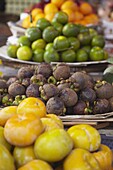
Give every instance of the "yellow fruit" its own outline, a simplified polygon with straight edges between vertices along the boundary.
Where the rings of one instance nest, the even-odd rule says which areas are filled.
[[[34,8],[31,12],[32,18],[34,19],[36,15],[37,15],[44,12],[43,11],[41,8]]]
[[[53,3],[48,3],[46,6],[45,4],[44,11],[45,14],[54,13],[55,14],[58,10],[57,6]]]
[[[101,138],[99,132],[93,127],[89,125],[85,124],[81,124],[79,125],[75,125],[69,128],[68,131],[69,134],[72,138],[74,142],[74,147],[77,148],[77,147],[80,148],[85,149],[91,152],[93,151],[97,151],[95,150],[99,149],[101,141]]]
[[[29,28],[31,23],[31,19],[29,15],[24,19],[23,19],[22,23],[22,27],[25,28]]]
[[[51,0],[51,2],[57,6],[59,9],[61,6],[65,1],[66,0]]]
[[[41,18],[44,18],[45,16],[45,14],[44,13],[40,13],[36,15],[34,19],[35,23],[36,22]]]
[[[70,9],[64,9],[63,12],[65,12],[68,16],[68,20],[69,22],[73,22],[75,18],[75,15],[73,11],[69,8]]]
[[[57,124],[62,128],[64,128],[63,122],[62,121],[57,115],[53,114],[47,114],[46,117],[49,118],[54,119],[52,120],[56,121]]]
[[[66,170],[103,170],[100,167],[98,162],[93,155],[94,154],[92,154],[88,151],[84,149],[76,148],[78,149],[74,149],[66,158],[63,163],[63,169]]]
[[[61,7],[61,10],[70,9],[73,11],[74,11],[78,10],[78,6],[74,1],[68,0],[64,2]]]
[[[4,126],[8,119],[12,117],[14,115],[16,115],[17,111],[17,106],[9,106],[2,108],[0,111],[0,126]]]

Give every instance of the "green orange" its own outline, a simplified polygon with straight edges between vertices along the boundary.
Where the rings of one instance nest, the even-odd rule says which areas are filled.
[[[44,54],[45,50],[43,49],[37,48],[33,53],[33,55],[32,60],[36,62],[43,62],[44,60]]]
[[[17,57],[18,59],[28,61],[32,59],[32,49],[30,47],[26,46],[22,46],[18,48],[17,53]]]
[[[36,25],[39,29],[43,31],[45,28],[51,25],[50,21],[49,21],[45,18],[41,18],[37,21]]]
[[[67,50],[61,53],[61,60],[64,62],[75,62],[76,60],[76,54],[74,50],[70,49]]]
[[[58,51],[62,51],[69,48],[70,46],[69,42],[67,37],[61,35],[61,36],[56,37],[53,42],[53,44],[54,48]]]
[[[13,58],[17,58],[17,51],[19,47],[18,45],[9,45],[7,48],[7,53],[9,57]]]
[[[31,40],[29,41],[34,41],[41,38],[42,37],[42,33],[40,29],[37,27],[31,27],[27,29],[25,33],[25,35]]]
[[[77,25],[73,23],[67,23],[63,28],[63,30],[62,31],[64,36],[71,37],[76,37],[78,35],[79,31],[79,29]]]

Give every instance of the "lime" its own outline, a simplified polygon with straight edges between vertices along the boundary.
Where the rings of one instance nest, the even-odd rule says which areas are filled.
[[[28,28],[25,32],[25,35],[31,40],[29,41],[34,41],[41,38],[42,36],[41,30],[37,27],[32,27]]]
[[[47,42],[52,42],[53,41],[55,37],[57,37],[59,33],[53,26],[48,26],[50,27],[45,28],[42,35],[44,40]]]
[[[80,62],[84,62],[88,60],[88,55],[86,51],[82,49],[79,49],[77,52],[77,54],[76,61]]]
[[[45,18],[41,18],[37,21],[36,25],[39,29],[43,31],[45,28],[51,25],[50,21],[49,21]]]
[[[74,50],[76,51],[77,50],[80,48],[80,42],[77,38],[73,37],[69,37],[68,40],[70,44],[70,47]]]
[[[27,61],[31,60],[32,56],[32,49],[30,47],[26,46],[22,46],[18,48],[17,53],[17,57],[18,59]]]
[[[86,45],[88,46],[83,46],[82,49],[85,50],[89,55],[91,48],[91,46],[90,46]]]
[[[65,12],[61,11],[58,11],[55,15],[53,19],[53,21],[59,22],[60,23],[64,25],[64,24],[68,23],[68,16]]]
[[[87,27],[83,25],[78,25],[79,29],[80,34],[81,33],[85,33],[85,32],[89,33],[89,31],[88,27]]]
[[[32,46],[32,50],[36,50],[38,48],[44,49],[46,45],[46,43],[44,39],[40,39],[36,40],[32,43],[31,48]]]
[[[63,30],[62,31],[64,36],[70,37],[74,37],[78,35],[79,31],[79,29],[77,25],[73,23],[67,23],[63,28]]]
[[[62,24],[57,22],[53,22],[52,24],[57,31],[61,34],[62,33],[63,25]]]
[[[70,46],[69,42],[67,37],[63,36],[59,36],[55,38],[53,42],[53,45],[56,50],[61,51],[62,51],[69,48]]]
[[[101,35],[97,35],[93,37],[91,44],[93,46],[97,46],[103,48],[105,44],[105,40],[103,36]]]
[[[61,60],[64,62],[74,62],[76,59],[76,54],[74,50],[69,49],[61,53]]]
[[[53,44],[54,43],[48,43],[45,48],[45,50],[51,50],[52,49],[53,50],[54,49]]]
[[[104,58],[105,60],[108,59],[109,56],[107,51],[105,49],[104,52]]]
[[[45,50],[43,49],[38,48],[38,50],[37,48],[34,52],[33,50],[33,55],[32,60],[36,62],[43,62],[44,60],[44,54]]]
[[[20,46],[25,46],[23,45],[27,46],[30,46],[31,44],[31,43],[30,39],[26,36],[22,36],[18,38],[18,42]]]
[[[17,58],[17,51],[19,47],[18,45],[9,45],[7,49],[7,53],[9,57],[13,58]]]
[[[48,63],[53,62],[58,62],[60,59],[60,57],[58,53],[54,50],[46,50],[44,54],[44,61]]]
[[[103,49],[100,47],[96,46],[92,48],[90,52],[90,59],[94,61],[99,61],[104,60],[104,58],[105,54]]]
[[[96,30],[92,28],[89,28],[89,33],[91,37],[92,38],[97,35],[98,35],[98,34]]]
[[[84,33],[82,33],[78,34],[77,38],[78,38],[82,46],[83,45],[89,45],[91,41],[91,39],[90,35],[86,32]]]

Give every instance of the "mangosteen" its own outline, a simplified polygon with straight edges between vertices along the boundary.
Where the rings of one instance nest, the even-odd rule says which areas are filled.
[[[62,99],[66,107],[70,107],[75,105],[76,104],[78,100],[78,96],[76,92],[73,90],[69,88],[66,88],[62,90],[59,94],[60,98]]]
[[[73,106],[71,107],[66,107],[66,111],[65,115],[73,115]]]
[[[61,91],[66,88],[70,88],[70,84],[68,83],[61,83],[57,86],[59,90],[60,91]]]
[[[69,78],[70,74],[70,67],[67,65],[63,63],[64,64],[57,64],[53,71],[53,75],[57,81],[58,80],[64,79],[64,80]]]
[[[39,95],[39,86],[37,84],[33,83],[29,85],[26,90],[26,96],[29,97],[39,97],[40,93]]]
[[[10,77],[7,81],[7,83],[6,81],[8,88],[9,86],[10,85],[18,80],[18,78],[16,77]]]
[[[38,75],[33,75],[30,80],[32,82],[30,83],[35,83],[39,85],[43,85],[47,82],[45,77],[41,74],[36,74]]]
[[[8,93],[14,97],[18,95],[22,95],[25,94],[25,87],[23,85],[16,82],[12,83],[8,88]]]
[[[30,84],[30,78],[25,78],[23,79],[21,84],[26,87],[28,87]]]
[[[64,102],[60,99],[62,98],[60,98],[56,96],[51,98],[47,101],[46,105],[47,113],[49,114],[53,114],[53,113],[57,115],[63,115],[64,114],[66,110],[64,104]]]
[[[112,97],[113,95],[113,86],[109,83],[105,81],[97,81],[94,88],[96,92],[97,97],[101,99],[108,99]]]
[[[38,66],[37,74],[41,74],[46,78],[50,77],[52,74],[52,66],[48,63],[40,63]]]
[[[84,115],[92,113],[92,109],[89,107],[89,103],[81,100],[79,100],[73,108],[73,114],[76,115]]]
[[[34,68],[29,66],[23,66],[25,67],[21,67],[18,71],[17,76],[19,79],[30,78],[34,73]]]
[[[87,87],[94,89],[92,88],[94,88],[95,82],[92,76],[85,72],[84,71],[85,78],[87,82]]]
[[[93,110],[93,114],[100,114],[105,113],[110,111],[110,104],[108,100],[106,99],[97,99],[94,103]]]
[[[15,97],[15,98],[13,102],[13,106],[14,105],[18,106],[21,102],[23,100],[26,98],[26,95],[18,95],[16,96]]]
[[[80,71],[73,73],[69,79],[71,81],[69,82],[76,83],[79,85],[79,90],[83,89],[87,87],[87,79],[85,77],[86,74],[83,72],[78,72]]]
[[[58,95],[59,91],[56,85],[52,84],[44,84],[44,85],[39,87],[40,92],[41,94],[40,93],[41,97],[42,98],[45,100],[47,100],[52,97]]]
[[[84,89],[80,92],[80,99],[87,102],[88,100],[89,103],[93,103],[96,99],[96,92],[91,88],[88,87]]]
[[[109,98],[111,99],[108,99],[110,104],[110,111],[113,111],[113,97]]]
[[[13,103],[14,99],[12,95],[8,94],[4,94],[6,95],[3,95],[2,100],[3,101],[1,101],[3,106],[8,106],[13,105]]]
[[[7,91],[7,81],[3,79],[0,79],[0,93],[8,92]]]
[[[57,81],[54,76],[50,76],[47,81],[48,83],[53,84],[57,84]]]

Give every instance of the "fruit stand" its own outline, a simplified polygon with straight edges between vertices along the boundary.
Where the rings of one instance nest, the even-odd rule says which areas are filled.
[[[7,23],[8,34],[5,42],[0,45],[0,170],[46,170],[97,170],[112,170],[113,160],[113,90],[112,48],[112,41],[104,29],[103,20],[98,10],[100,7],[96,0],[94,5],[90,2],[74,0],[52,0],[50,1],[42,1],[34,4],[20,14],[20,18],[15,21],[9,20]]]

